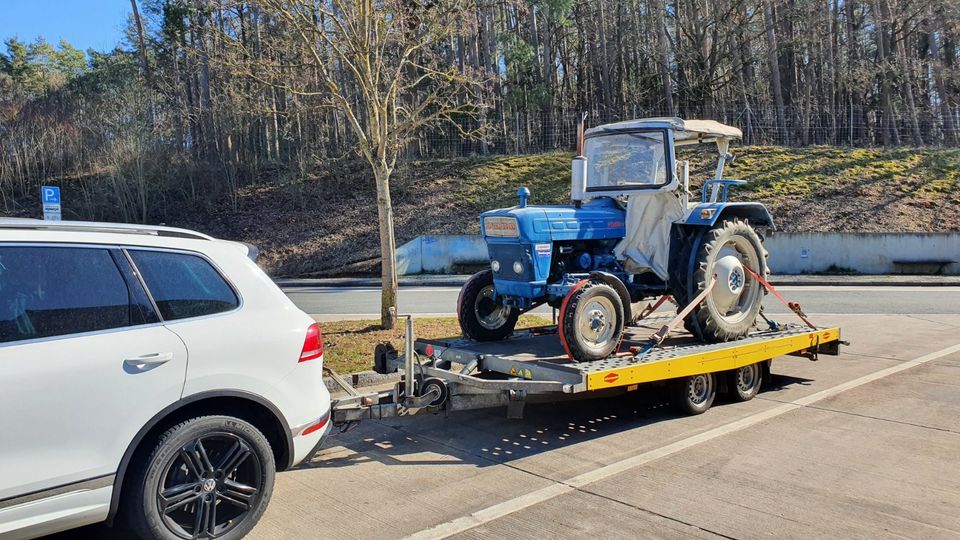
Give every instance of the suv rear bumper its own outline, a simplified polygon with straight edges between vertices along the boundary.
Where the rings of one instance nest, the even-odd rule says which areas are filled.
[[[329,409],[325,414],[309,422],[291,428],[293,444],[293,452],[291,452],[291,460],[290,467],[296,466],[313,456],[317,451],[325,440],[331,429],[331,413]]]

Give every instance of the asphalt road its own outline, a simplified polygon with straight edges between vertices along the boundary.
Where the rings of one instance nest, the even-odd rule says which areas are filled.
[[[789,300],[799,302],[807,314],[960,314],[960,287],[847,287],[793,286],[777,289]],[[379,318],[380,304],[380,291],[376,288],[336,288],[306,287],[286,290],[287,294],[300,308],[321,320],[333,320],[347,318]],[[409,287],[401,288],[398,301],[400,313],[449,315],[454,313],[459,287]],[[788,313],[789,309],[769,294],[765,302],[766,312],[771,314]],[[549,314],[549,307],[538,311]]]

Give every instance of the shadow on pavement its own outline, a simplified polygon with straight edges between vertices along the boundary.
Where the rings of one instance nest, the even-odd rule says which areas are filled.
[[[637,391],[610,397],[573,400],[551,403],[527,404],[522,421],[506,419],[503,408],[364,422],[352,431],[331,437],[310,461],[303,464],[299,468],[321,468],[344,467],[373,460],[388,465],[454,465],[471,464],[480,468],[505,463],[582,443],[610,435],[683,417],[671,407],[667,386],[648,385]],[[792,386],[810,384],[808,379],[773,374],[770,384],[762,391],[777,391]],[[713,407],[723,407],[731,401],[719,394]]]

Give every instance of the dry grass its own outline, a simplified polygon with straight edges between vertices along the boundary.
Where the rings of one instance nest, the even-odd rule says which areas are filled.
[[[351,373],[372,369],[374,349],[379,342],[390,342],[398,351],[403,352],[404,329],[402,324],[392,330],[383,330],[378,327],[379,321],[368,320],[340,321],[321,323],[324,342],[324,360],[327,366],[340,373]],[[461,335],[456,317],[415,319],[415,335],[419,338],[434,339]],[[526,328],[551,324],[550,320],[539,316],[523,315],[518,322],[518,328]]]

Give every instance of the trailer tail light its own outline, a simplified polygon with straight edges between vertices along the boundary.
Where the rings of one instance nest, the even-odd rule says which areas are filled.
[[[300,357],[298,362],[304,362],[319,358],[323,355],[323,343],[321,330],[318,324],[314,323],[308,327],[304,341]]]

